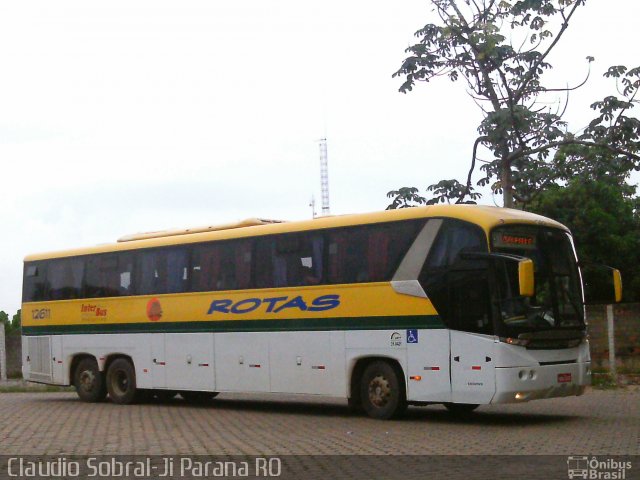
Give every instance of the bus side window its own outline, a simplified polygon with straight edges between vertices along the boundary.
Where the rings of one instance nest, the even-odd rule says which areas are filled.
[[[424,224],[425,220],[418,220],[352,227],[329,232],[329,257],[329,284],[389,281],[415,238],[419,230]]]
[[[482,332],[490,331],[491,323],[491,309],[487,262],[483,260],[465,260],[459,255],[464,252],[487,252],[486,238],[479,228],[461,221],[445,220],[436,240],[427,258],[419,279],[421,284],[438,312],[449,327],[463,331]]]
[[[126,253],[122,254],[119,254],[118,270],[119,280],[119,292],[121,296],[134,295],[133,286],[133,255]]]
[[[81,258],[64,258],[62,259],[52,260],[49,264],[47,271],[48,295],[48,300],[60,300],[81,298],[82,288],[82,282],[84,271],[84,260]]]
[[[24,270],[23,293],[23,302],[33,302],[45,300],[47,288],[46,275],[47,266],[46,262],[33,262],[35,263],[26,264]]]
[[[376,268],[370,267],[370,262],[376,258],[369,255],[370,248],[367,227],[358,227],[335,231],[329,234],[329,262],[330,267],[329,272],[329,282],[333,284],[366,282],[370,281],[370,270]]]
[[[234,276],[233,280],[235,289],[245,289],[251,287],[251,276],[253,241],[251,240],[241,240],[239,241],[233,242],[234,250],[233,258],[234,260]]]
[[[139,265],[138,284],[136,288],[137,293],[142,295],[151,294],[159,294],[166,293],[166,272],[164,262],[160,251],[157,250],[153,251],[144,251],[140,252]]]
[[[191,273],[192,291],[207,291],[232,290],[250,288],[251,278],[252,240],[238,240],[198,245],[193,249]]]
[[[258,239],[256,247],[256,254],[255,275],[257,288],[275,288],[291,286],[314,285],[323,283],[323,265],[324,237],[320,234],[294,234],[270,236]]]
[[[86,267],[84,285],[84,296],[87,298],[123,296],[132,294],[131,289],[131,279],[133,263],[131,254],[127,253],[120,253],[111,255],[94,255],[86,258]]]
[[[217,244],[197,245],[193,250],[192,257],[192,291],[198,292],[219,290],[225,288],[219,282],[221,267],[221,247]]]
[[[166,251],[166,283],[167,293],[182,293],[187,291],[188,284],[189,260],[189,251],[185,248],[174,248]]]
[[[302,267],[303,285],[314,285],[322,283],[324,274],[323,268],[324,248],[324,237],[320,234],[309,237],[300,256],[300,263]]]

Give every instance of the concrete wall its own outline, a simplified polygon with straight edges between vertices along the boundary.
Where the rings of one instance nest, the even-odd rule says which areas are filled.
[[[7,375],[9,378],[21,376],[21,338],[20,334],[11,334],[6,336],[7,364]]]
[[[640,371],[640,303],[615,305],[614,310],[616,358],[618,368],[623,372],[627,370],[634,372]],[[608,357],[609,353],[607,331],[606,307],[601,305],[587,307],[587,318],[593,364],[594,368],[608,368]],[[7,372],[9,377],[21,376],[21,336],[16,334],[6,335],[7,341]]]

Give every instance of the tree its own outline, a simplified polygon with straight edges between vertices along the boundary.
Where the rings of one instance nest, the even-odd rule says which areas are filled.
[[[13,332],[19,332],[21,329],[21,309],[18,309],[17,313],[12,317],[11,326],[12,333]]]
[[[584,264],[601,264],[620,268],[625,286],[623,293],[625,301],[636,301],[640,299],[640,273],[637,268],[640,260],[640,203],[634,195],[636,187],[631,187],[614,176],[595,179],[580,175],[564,186],[554,185],[539,195],[529,206],[529,210],[556,219],[571,229],[580,261]],[[594,291],[607,291],[610,275],[601,269],[590,275],[586,286]]]
[[[481,162],[482,177],[476,183],[481,186],[489,185],[495,193],[503,193],[504,207],[527,204],[542,190],[558,181],[558,162],[572,160],[571,156],[560,159],[555,155],[560,147],[579,146],[604,152],[614,157],[616,163],[627,170],[640,168],[640,120],[627,115],[634,106],[640,85],[640,68],[629,69],[624,66],[611,66],[604,75],[617,81],[618,92],[592,104],[597,115],[582,132],[570,132],[563,116],[568,104],[568,93],[585,84],[588,78],[593,57],[586,57],[586,78],[576,86],[561,88],[545,85],[543,75],[552,68],[547,57],[564,35],[576,11],[585,4],[584,0],[430,0],[439,19],[415,32],[419,42],[405,50],[409,55],[393,77],[405,77],[399,91],[406,93],[411,91],[417,82],[429,82],[444,75],[454,82],[465,81],[470,96],[483,111],[484,117],[477,129],[479,134],[473,145],[469,171],[466,181],[443,180],[427,188],[436,195],[427,201],[414,187],[404,187],[387,193],[393,200],[389,208],[400,208],[417,204],[445,202],[468,203],[481,197],[473,188],[476,163]],[[563,105],[553,109],[548,106],[550,98],[556,103],[559,95],[567,95]],[[491,159],[482,161],[477,154],[481,148],[489,152]]]
[[[0,311],[0,323],[5,324],[5,330],[6,334],[10,334],[15,332],[19,332],[21,327],[21,310],[18,310],[16,314],[12,318],[10,322],[9,315],[4,311]]]

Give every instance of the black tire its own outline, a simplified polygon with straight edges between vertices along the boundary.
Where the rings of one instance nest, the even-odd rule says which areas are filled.
[[[361,415],[365,413],[362,403],[361,398],[357,397],[354,395],[348,399],[348,408],[349,412],[355,415]]]
[[[134,403],[137,399],[136,377],[134,368],[130,361],[124,358],[118,358],[108,367],[106,382],[109,396],[114,403],[119,404],[129,404]]]
[[[99,370],[97,362],[94,358],[87,357],[81,360],[74,371],[74,386],[79,397],[82,401],[89,402],[99,402],[105,399],[107,392],[103,375]]]
[[[451,414],[458,415],[468,415],[472,413],[477,407],[478,409],[479,404],[450,403],[445,403],[444,405]]]
[[[204,404],[210,401],[218,395],[218,392],[213,392],[191,391],[181,391],[180,394],[186,402],[196,404]]]
[[[362,402],[362,406],[367,414],[372,418],[385,420],[398,417],[406,410],[407,406],[404,382],[396,369],[389,363],[385,361],[374,361],[367,366],[363,373],[360,384],[360,395]]]

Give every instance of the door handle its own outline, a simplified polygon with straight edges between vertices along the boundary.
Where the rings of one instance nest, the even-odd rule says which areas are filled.
[[[455,356],[454,359],[454,361],[459,362],[460,360],[460,356]]]

